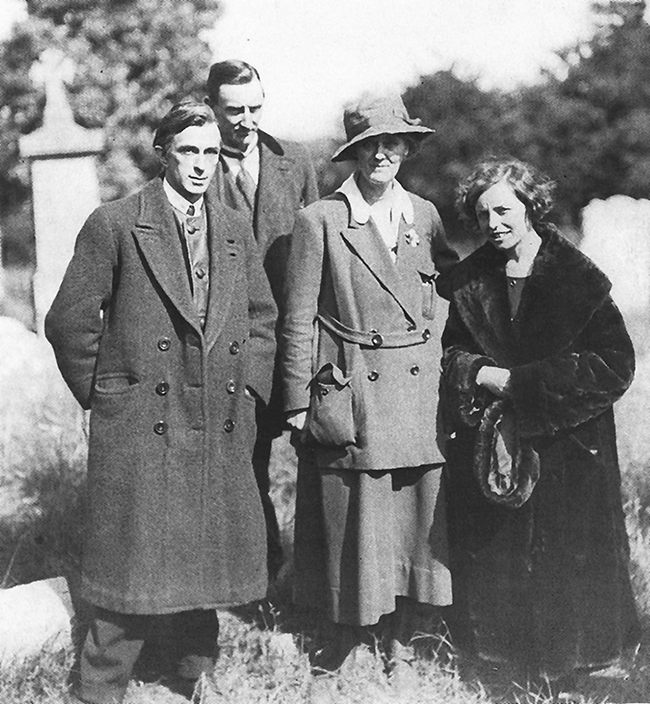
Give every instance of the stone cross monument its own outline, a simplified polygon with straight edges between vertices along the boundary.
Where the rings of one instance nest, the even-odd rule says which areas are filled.
[[[20,156],[30,160],[36,251],[36,268],[33,284],[37,330],[42,333],[44,318],[57,291],[72,255],[76,236],[87,217],[100,202],[99,186],[96,170],[96,157],[104,148],[104,131],[85,129],[75,123],[65,88],[65,81],[70,81],[74,72],[73,63],[56,50],[45,50],[36,68],[34,78],[44,82],[46,98],[43,126],[19,140]]]

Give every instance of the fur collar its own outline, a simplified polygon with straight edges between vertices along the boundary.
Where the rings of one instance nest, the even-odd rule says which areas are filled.
[[[560,235],[553,225],[538,228],[542,243],[524,290],[515,321],[510,321],[505,268],[505,256],[489,243],[483,245],[458,265],[451,279],[452,297],[465,324],[483,347],[483,351],[505,366],[520,364],[561,352],[571,344],[609,294],[611,284],[603,272],[587,257]]]

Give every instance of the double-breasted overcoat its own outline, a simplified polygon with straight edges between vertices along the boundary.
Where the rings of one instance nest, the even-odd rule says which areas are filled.
[[[82,563],[82,595],[96,605],[118,612],[155,614],[246,602],[264,596],[267,587],[265,526],[251,461],[255,432],[255,394],[268,401],[271,388],[276,310],[249,226],[238,214],[212,199],[206,199],[210,261],[210,291],[206,325],[202,330],[192,298],[187,263],[175,218],[159,179],[155,179],[134,195],[99,207],[89,218],[78,236],[74,255],[44,327],[53,346],[61,372],[82,407],[90,410],[88,477],[88,520]]]
[[[285,410],[310,409],[306,428],[317,466],[339,469],[372,470],[429,465],[444,461],[436,440],[435,424],[441,348],[439,339],[447,308],[436,292],[436,278],[456,262],[456,254],[449,248],[438,213],[432,204],[412,194],[413,222],[400,221],[397,259],[395,263],[371,218],[364,224],[357,222],[344,195],[338,192],[300,211],[296,222],[287,277],[286,310],[282,337]]]
[[[622,318],[610,296],[610,284],[603,272],[548,225],[538,231],[543,239],[513,321],[510,317],[504,255],[487,242],[459,265],[452,276],[450,315],[444,334],[443,389],[445,425],[451,436],[448,445],[448,488],[454,605],[459,615],[458,635],[465,645],[487,659],[513,661],[536,666],[552,677],[575,668],[604,666],[617,658],[636,630],[636,619],[628,572],[628,547],[622,507],[613,404],[628,389],[634,374],[634,352]],[[534,446],[540,457],[540,477],[530,499],[518,509],[493,504],[482,495],[472,473],[475,433],[485,407],[495,398],[475,385],[477,371],[486,363],[510,370],[508,397],[513,408],[519,435]]]

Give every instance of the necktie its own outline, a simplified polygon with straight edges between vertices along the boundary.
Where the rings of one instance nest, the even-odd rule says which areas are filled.
[[[242,163],[235,180],[237,188],[241,193],[249,212],[252,214],[254,210],[255,202],[256,185],[252,177]]]
[[[187,215],[190,216],[190,217],[195,215],[195,208],[193,204],[190,204],[187,210]]]

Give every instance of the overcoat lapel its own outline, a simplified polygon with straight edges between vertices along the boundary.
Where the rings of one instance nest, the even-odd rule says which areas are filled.
[[[468,278],[455,292],[458,311],[467,328],[473,331],[481,348],[500,363],[508,366],[515,364],[516,352],[514,347],[513,328],[510,318],[505,269],[505,259],[489,243],[475,253],[474,265]]]
[[[540,231],[543,242],[523,290],[521,302],[514,322],[510,320],[504,257],[490,244],[485,244],[471,256],[471,267],[466,267],[464,278],[455,289],[454,295],[459,312],[467,328],[473,331],[481,348],[501,364],[512,366],[552,355],[562,350],[573,341],[608,294],[611,286],[607,277],[586,257],[548,226]],[[564,304],[568,299],[573,303],[569,308]]]
[[[256,204],[254,220],[254,230],[260,251],[264,251],[269,232],[273,231],[273,222],[275,206],[278,199],[278,194],[288,192],[285,183],[290,176],[292,161],[285,156],[279,144],[273,142],[274,150],[269,146],[265,135],[260,134],[259,148],[260,152],[260,169],[256,199]]]
[[[235,231],[233,225],[226,222],[224,207],[212,198],[206,197],[205,204],[207,214],[208,232],[210,247],[210,288],[208,309],[205,329],[208,351],[213,346],[221,331],[228,317],[234,293],[235,276],[237,269],[243,264],[238,260],[245,255],[241,242],[241,234]]]
[[[155,179],[143,189],[140,199],[140,211],[133,233],[143,255],[154,277],[177,310],[190,323],[200,331],[200,326],[192,298],[187,268],[172,208],[163,191],[161,179]]]
[[[349,226],[341,231],[341,235],[352,251],[361,259],[383,288],[390,293],[406,314],[413,322],[417,319],[410,307],[409,297],[403,287],[403,283],[398,270],[382,240],[381,235],[371,219],[365,225],[361,225],[350,216]]]

